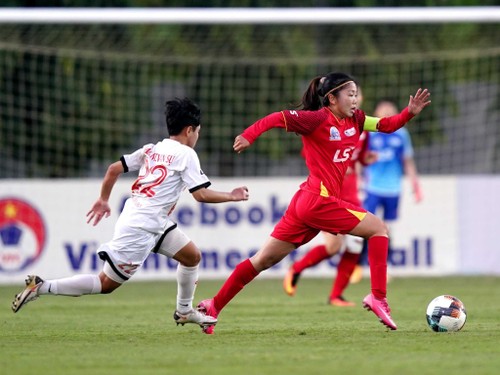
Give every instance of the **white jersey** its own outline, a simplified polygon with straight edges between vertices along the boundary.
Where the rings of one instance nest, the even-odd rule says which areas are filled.
[[[123,211],[118,219],[119,225],[140,228],[155,233],[163,233],[171,222],[169,218],[183,190],[188,188],[191,193],[201,188],[209,187],[211,183],[201,169],[199,159],[195,151],[190,147],[171,139],[166,139],[156,144],[148,144],[129,155],[123,155],[121,159],[125,172],[139,170],[138,177],[132,185],[132,196],[126,201]]]

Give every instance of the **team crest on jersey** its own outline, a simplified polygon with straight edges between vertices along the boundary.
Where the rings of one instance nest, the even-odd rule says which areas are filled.
[[[344,131],[344,134],[349,137],[350,137],[356,134],[356,129],[353,127],[350,128]]]
[[[329,140],[332,141],[337,141],[341,140],[341,138],[339,130],[334,126],[333,125],[330,129],[330,135]]]

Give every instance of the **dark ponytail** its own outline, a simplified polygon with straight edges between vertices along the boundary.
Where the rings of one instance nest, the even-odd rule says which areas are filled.
[[[319,76],[312,79],[306,91],[303,95],[300,107],[301,106],[303,110],[317,110],[322,107],[320,95],[319,97],[318,92],[318,87],[322,78],[323,77]]]
[[[338,72],[328,74],[324,77],[319,76],[314,78],[310,83],[306,91],[303,95],[300,105],[303,110],[316,110],[329,105],[328,94],[332,94],[336,96],[342,87],[346,84],[351,81],[357,84],[353,78],[347,74]]]

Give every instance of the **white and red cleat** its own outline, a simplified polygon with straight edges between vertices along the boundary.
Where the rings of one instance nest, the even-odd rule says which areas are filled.
[[[179,326],[179,324],[183,325],[187,323],[191,323],[198,324],[202,329],[207,326],[212,326],[217,323],[217,319],[209,315],[207,315],[198,310],[193,309],[186,313],[181,313],[176,310],[173,315],[175,321]]]
[[[45,281],[38,276],[34,275],[29,275],[25,281],[26,286],[22,292],[18,293],[15,297],[11,307],[14,313],[18,312],[24,305],[38,298],[39,296],[38,291],[43,282]]]

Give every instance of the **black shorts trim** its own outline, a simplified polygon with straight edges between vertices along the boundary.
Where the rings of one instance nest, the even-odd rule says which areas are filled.
[[[124,276],[118,269],[112,261],[108,254],[104,251],[99,251],[98,254],[99,258],[103,260],[104,261],[108,262],[108,263],[115,273],[121,278],[126,281],[129,280],[129,277]]]
[[[177,223],[173,223],[175,224],[173,225],[165,230],[165,231],[161,236],[155,246],[152,251],[153,253],[157,253],[167,234],[178,226]]]

